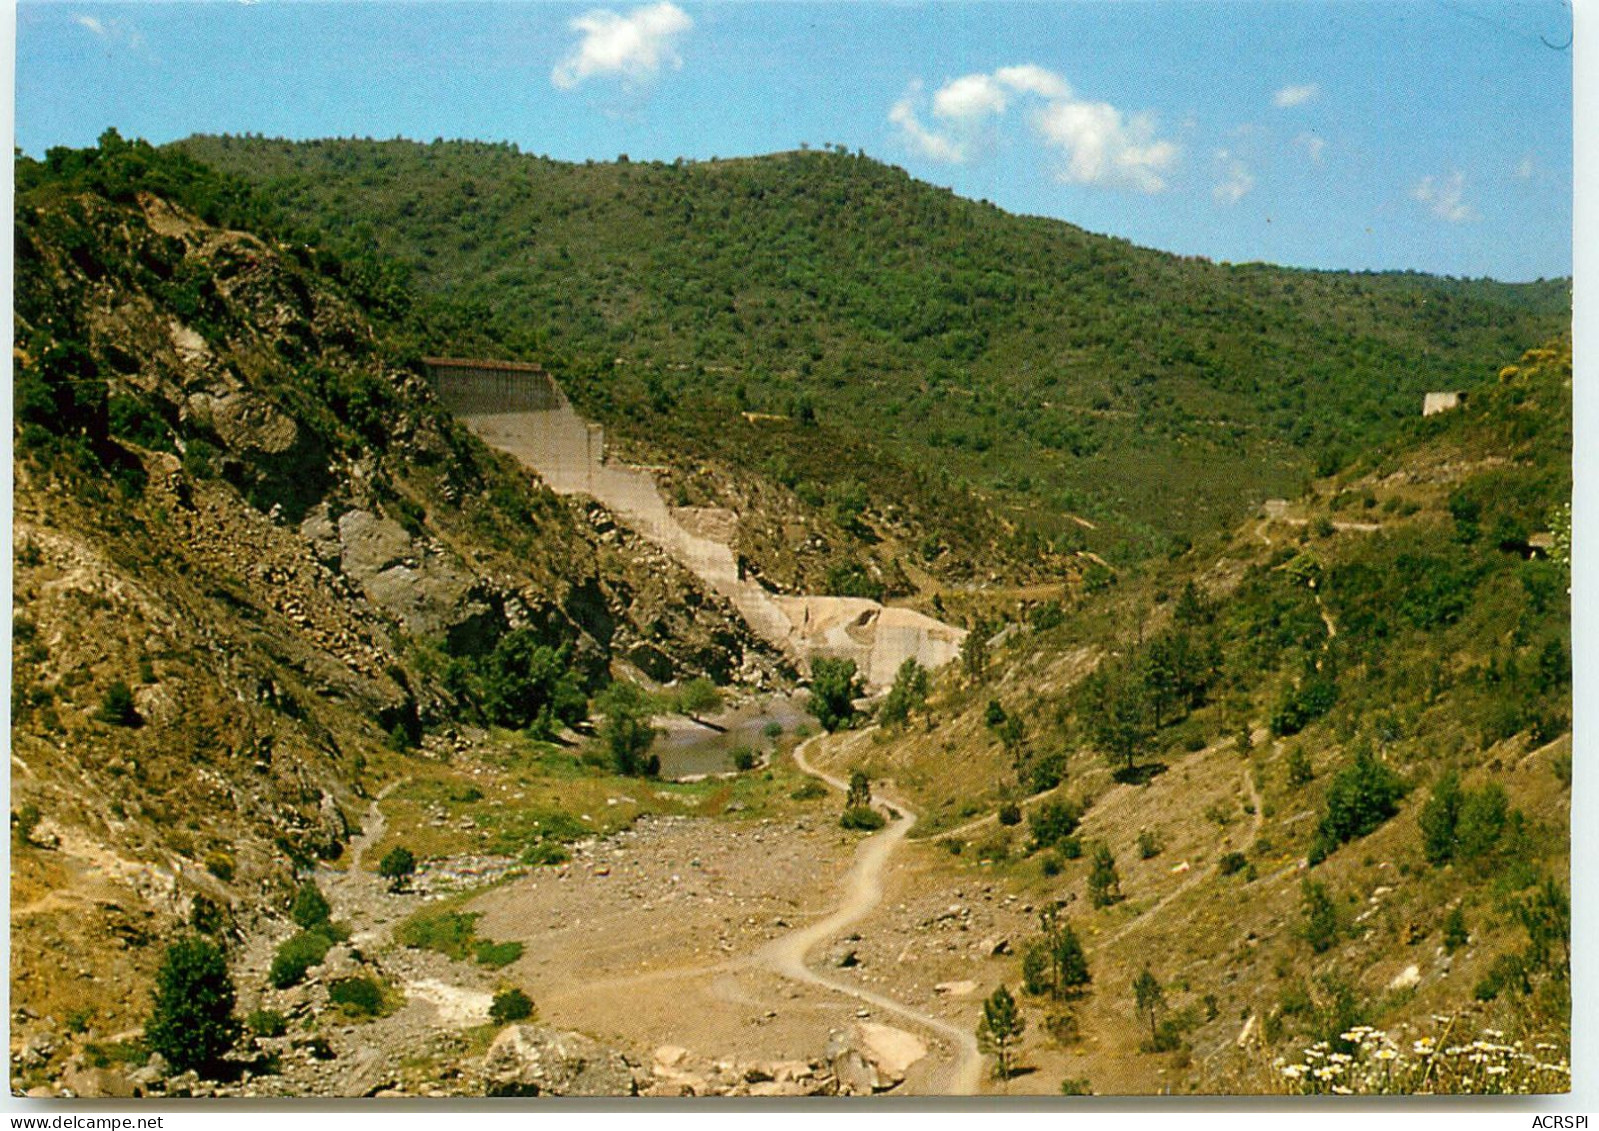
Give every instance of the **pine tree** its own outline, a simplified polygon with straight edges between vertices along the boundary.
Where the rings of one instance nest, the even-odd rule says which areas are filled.
[[[978,1026],[977,1033],[980,1049],[996,1058],[994,1075],[1003,1081],[1008,1081],[1012,1073],[1012,1061],[1015,1046],[1027,1026],[1012,995],[1002,983],[983,1004],[983,1017]]]

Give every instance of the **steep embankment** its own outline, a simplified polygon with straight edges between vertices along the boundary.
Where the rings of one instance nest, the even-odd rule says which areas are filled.
[[[616,662],[643,658],[667,674],[728,676],[776,662],[724,603],[658,551],[616,531],[601,511],[573,509],[452,421],[417,374],[392,361],[363,311],[303,250],[214,226],[140,186],[196,174],[115,146],[20,172],[16,220],[16,540],[12,686],[12,997],[22,1042],[45,1032],[21,1064],[26,1080],[49,1079],[79,1029],[104,1037],[139,1025],[161,944],[191,922],[227,941],[277,927],[297,868],[340,857],[368,795],[424,748],[446,754],[467,727],[571,722]]]

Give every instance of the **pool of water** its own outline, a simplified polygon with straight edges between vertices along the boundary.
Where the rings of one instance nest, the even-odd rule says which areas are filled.
[[[803,724],[815,725],[815,719],[805,710],[806,692],[791,695],[765,696],[743,703],[718,715],[706,717],[714,728],[679,717],[656,721],[662,731],[651,750],[661,757],[661,777],[667,779],[728,772],[734,769],[732,752],[739,746],[750,747],[762,760],[772,751],[778,740],[767,736],[765,730],[771,723],[778,723],[787,735]]]

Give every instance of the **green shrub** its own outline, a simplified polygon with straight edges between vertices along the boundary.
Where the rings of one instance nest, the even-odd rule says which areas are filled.
[[[138,727],[143,721],[136,708],[133,695],[128,685],[120,679],[110,685],[95,716],[97,720],[108,724],[127,727]]]
[[[887,824],[883,815],[868,806],[857,805],[846,809],[840,819],[840,824],[843,828],[856,831],[874,831],[882,828]]]
[[[1085,1077],[1079,1078],[1066,1078],[1062,1080],[1059,1088],[1060,1094],[1067,1096],[1088,1096],[1093,1094],[1089,1079]]]
[[[275,988],[284,989],[301,981],[309,968],[322,962],[332,945],[332,939],[320,929],[299,932],[281,944],[275,953],[269,969],[268,979]]]
[[[390,892],[399,892],[416,870],[416,859],[409,849],[401,846],[389,851],[380,862],[379,871],[380,876],[388,880]]]
[[[535,866],[548,866],[566,863],[570,858],[570,854],[566,847],[558,842],[549,840],[541,840],[525,847],[519,856],[522,863]]]
[[[1162,846],[1157,836],[1146,830],[1141,830],[1137,840],[1137,849],[1141,859],[1150,859],[1158,855],[1162,850]]]
[[[231,882],[235,874],[235,861],[229,853],[221,850],[215,850],[207,854],[204,861],[205,866],[208,872],[225,883]]]
[[[1443,928],[1443,942],[1446,952],[1452,954],[1469,942],[1469,933],[1465,923],[1462,904],[1455,904],[1446,919]]]
[[[498,969],[517,961],[524,953],[524,944],[518,941],[495,942],[488,940],[479,940],[474,947],[474,957],[479,964]]]
[[[997,814],[998,823],[1003,826],[1011,827],[1021,824],[1022,814],[1019,806],[1013,802],[1006,802],[999,807]]]
[[[1059,875],[1064,870],[1064,863],[1061,857],[1057,852],[1051,851],[1043,855],[1040,863],[1042,874],[1047,877],[1053,877]]]
[[[828,792],[827,788],[819,781],[813,778],[807,780],[790,793],[791,799],[803,801],[819,799],[826,796]]]
[[[1314,771],[1308,756],[1302,746],[1296,745],[1290,749],[1287,759],[1287,776],[1290,786],[1297,789],[1307,784],[1314,779]]]
[[[283,1036],[287,1030],[287,1018],[280,1012],[275,1010],[257,1009],[249,1014],[246,1019],[246,1025],[256,1037],[273,1038]]]
[[[974,854],[979,861],[1003,862],[1009,858],[1011,845],[1008,836],[1001,833],[977,843],[974,847]]]
[[[1080,824],[1084,808],[1072,800],[1051,800],[1039,804],[1029,815],[1028,821],[1034,847],[1040,849],[1055,846],[1071,836]]]
[[[756,752],[748,746],[741,745],[734,748],[731,758],[734,768],[741,772],[746,772],[753,769],[757,762]]]
[[[513,987],[499,991],[493,997],[489,1012],[490,1020],[498,1024],[506,1024],[528,1019],[534,1015],[534,1002],[521,989]]]
[[[413,915],[396,926],[393,936],[397,942],[409,948],[434,950],[456,960],[465,960],[471,953],[475,942],[474,925],[480,913],[463,913],[447,910],[424,910]]]
[[[1340,934],[1340,926],[1335,903],[1323,884],[1306,879],[1302,886],[1302,913],[1304,918],[1303,935],[1315,953],[1323,953],[1335,944]]]
[[[186,937],[169,945],[156,976],[156,997],[152,1014],[145,1026],[145,1040],[150,1050],[160,1053],[175,1070],[201,1069],[217,1061],[232,1046],[241,1029],[233,1014],[236,997],[234,986],[220,947],[201,937]]]
[[[290,918],[299,927],[308,930],[328,922],[331,911],[330,905],[317,886],[314,881],[307,880],[298,890],[290,909]]]
[[[41,813],[37,806],[30,802],[22,805],[19,809],[12,812],[11,821],[13,835],[19,845],[30,845],[33,833],[41,819]]]
[[[1221,875],[1225,876],[1232,875],[1244,870],[1249,865],[1244,853],[1233,851],[1223,855],[1218,862],[1218,868]]]
[[[1082,843],[1078,837],[1067,837],[1058,842],[1056,847],[1065,860],[1074,860],[1080,858],[1083,852]]]
[[[353,976],[334,981],[328,988],[328,997],[331,1004],[344,1007],[350,1012],[358,1015],[375,1016],[381,1011],[383,1004],[383,989],[374,979],[364,976]]]

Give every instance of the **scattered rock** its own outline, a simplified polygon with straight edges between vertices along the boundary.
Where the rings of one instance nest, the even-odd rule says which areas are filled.
[[[534,1095],[609,1096],[638,1094],[638,1086],[631,1066],[621,1054],[580,1034],[524,1025],[512,1025],[503,1030],[495,1039],[483,1060],[486,1093],[492,1095]]]
[[[1419,966],[1413,964],[1408,966],[1401,972],[1393,978],[1388,987],[1392,991],[1402,990],[1413,987],[1419,984],[1421,980]]]

